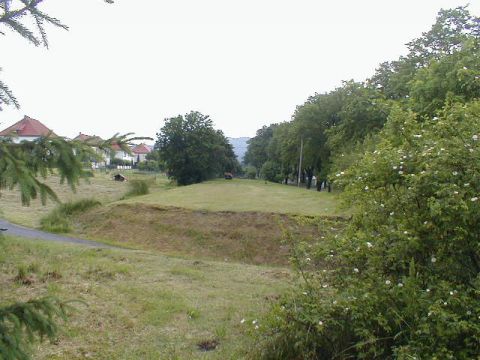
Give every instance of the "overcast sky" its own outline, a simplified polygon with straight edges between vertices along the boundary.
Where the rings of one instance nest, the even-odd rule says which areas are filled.
[[[216,126],[229,137],[252,136],[261,126],[290,119],[296,106],[303,103],[309,95],[331,90],[350,79],[361,81],[372,75],[378,64],[406,53],[405,43],[429,30],[439,9],[465,5],[466,1],[444,0],[336,0],[168,0],[116,0],[115,5],[108,5],[99,0],[44,0],[43,8],[47,13],[60,19],[70,27],[69,31],[48,27],[50,49],[37,48],[13,33],[0,37],[2,80],[8,83],[21,103],[21,109],[6,108],[0,114],[0,129],[8,126],[28,115],[41,121],[60,135],[73,137],[80,132],[108,137],[116,133],[134,132],[138,135],[154,137],[166,118],[196,110],[211,116]],[[470,12],[480,16],[480,1],[471,1]]]

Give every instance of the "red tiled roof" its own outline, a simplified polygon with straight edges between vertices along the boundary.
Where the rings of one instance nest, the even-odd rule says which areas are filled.
[[[73,140],[75,141],[79,141],[84,142],[93,146],[100,145],[103,141],[103,139],[98,136],[94,135],[93,136],[85,134],[84,134],[80,132]]]
[[[132,150],[133,153],[138,154],[147,154],[151,152],[151,149],[147,145],[142,143],[143,144],[136,145]]]
[[[80,134],[73,139],[73,140],[80,141],[85,141],[91,138],[92,136],[86,134],[80,133],[78,133]]]
[[[2,131],[0,132],[0,136],[44,136],[51,135],[56,136],[56,134],[54,133],[39,121],[35,119],[25,116],[23,119]]]

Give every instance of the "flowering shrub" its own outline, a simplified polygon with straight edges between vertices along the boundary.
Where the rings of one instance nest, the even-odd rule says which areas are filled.
[[[480,350],[480,101],[465,104],[449,104],[435,117],[419,121],[416,114],[394,107],[374,151],[368,152],[360,162],[334,179],[345,187],[345,195],[355,212],[352,221],[342,236],[324,239],[309,253],[297,252],[297,256],[307,257],[323,267],[313,271],[300,269],[305,280],[300,288],[283,299],[263,322],[256,349],[263,359],[345,359],[350,358],[415,359],[476,359]]]

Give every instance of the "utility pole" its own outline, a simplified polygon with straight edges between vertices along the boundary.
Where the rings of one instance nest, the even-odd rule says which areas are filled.
[[[303,135],[301,138],[300,159],[299,157],[298,179],[298,187],[300,187],[301,177],[302,162],[303,154]]]

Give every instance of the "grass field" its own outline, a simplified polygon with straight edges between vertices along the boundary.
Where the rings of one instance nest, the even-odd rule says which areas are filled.
[[[112,180],[111,175],[103,172],[95,172],[95,176],[88,179],[88,182],[82,180],[75,193],[67,184],[60,184],[60,178],[57,176],[51,176],[46,179],[46,183],[54,190],[62,202],[71,200],[75,200],[85,198],[94,198],[104,203],[112,202],[121,198],[127,191],[127,183],[117,182]],[[40,219],[54,208],[57,204],[50,199],[45,206],[41,204],[40,200],[35,200],[31,202],[30,206],[22,206],[18,189],[11,190],[13,191],[2,190],[0,194],[0,216],[15,223],[30,227],[38,227]],[[151,188],[154,190],[162,188],[168,184],[168,180],[163,176],[140,175],[132,173],[127,173],[128,178],[144,178],[151,179],[156,184]]]
[[[248,336],[254,329],[252,322],[264,312],[271,301],[288,288],[292,279],[288,269],[220,262],[196,261],[156,255],[151,253],[126,250],[107,250],[6,238],[0,244],[0,305],[47,295],[57,296],[62,299],[82,299],[87,305],[78,304],[69,322],[62,327],[62,333],[57,343],[35,344],[32,350],[35,359],[238,359],[243,358],[251,343]],[[21,285],[14,280],[20,265],[30,269],[31,285]],[[199,350],[198,343],[212,340],[219,341],[216,350],[206,352]]]
[[[337,215],[341,213],[337,208],[337,194],[324,192],[310,191],[293,186],[289,186],[257,180],[234,179],[232,182],[221,179],[198,184],[155,191],[149,194],[124,201],[128,203],[140,203],[179,207],[197,210],[242,212],[246,211],[309,215]]]

